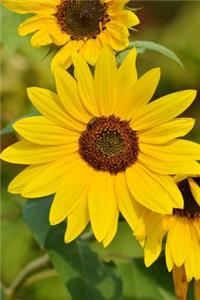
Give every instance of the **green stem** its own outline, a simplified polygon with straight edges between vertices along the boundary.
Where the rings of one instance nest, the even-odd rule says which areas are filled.
[[[13,281],[10,286],[4,289],[4,291],[6,295],[6,299],[9,300],[14,300],[16,291],[20,288],[27,279],[29,277],[35,273],[35,272],[39,271],[45,267],[49,266],[50,265],[50,261],[48,255],[46,254],[41,257],[33,261],[27,265],[18,273],[16,277]]]
[[[34,274],[27,278],[28,279],[24,282],[24,286],[28,286],[34,284],[34,283],[39,281],[40,280],[52,277],[58,277],[58,273],[53,269],[52,268],[50,269],[46,269],[38,273]]]

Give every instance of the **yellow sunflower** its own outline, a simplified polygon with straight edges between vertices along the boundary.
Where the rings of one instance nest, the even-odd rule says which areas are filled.
[[[75,52],[72,57],[75,68],[74,74],[75,79],[63,69],[59,68],[55,69],[55,78],[57,89],[57,94],[48,90],[34,87],[27,90],[29,98],[42,115],[26,118],[15,123],[14,128],[24,139],[5,149],[1,155],[2,159],[9,162],[30,165],[12,181],[9,187],[10,192],[20,194],[25,197],[33,198],[56,193],[50,211],[50,224],[56,224],[68,218],[68,222],[65,241],[68,242],[77,237],[90,221],[95,235],[98,241],[102,241],[106,246],[113,238],[117,229],[119,211],[134,229],[140,207],[139,203],[159,213],[171,213],[174,207],[183,208],[183,198],[177,186],[169,174],[178,172],[182,173],[186,171],[200,174],[200,166],[195,160],[200,158],[200,145],[192,142],[176,138],[184,135],[190,131],[194,124],[194,120],[190,118],[174,118],[187,108],[193,101],[196,93],[193,89],[174,93],[149,103],[158,83],[161,71],[157,68],[151,70],[138,79],[135,65],[136,55],[135,49],[129,52],[122,65],[117,69],[115,56],[108,48],[104,48],[100,54],[95,67],[94,77],[84,59]]]
[[[173,271],[173,275],[176,293],[180,300],[185,300],[187,296],[188,282],[195,278],[195,289],[196,299],[200,300],[200,177],[175,176],[175,180],[182,194],[184,201],[184,209],[174,209],[172,215],[163,215],[152,212],[144,208],[136,228],[135,231],[136,238],[140,240],[144,247],[145,265],[150,266],[158,257],[162,248],[162,240],[166,235],[165,254],[167,267],[169,271]]]
[[[101,48],[106,44],[116,51],[120,51],[127,47],[129,43],[129,29],[140,22],[134,12],[124,9],[124,5],[130,0],[26,0],[2,0],[3,4],[12,11],[23,14],[34,13],[35,15],[29,18],[19,26],[19,34],[23,36],[30,33],[34,33],[31,39],[32,46],[37,47],[54,43],[59,46],[63,46],[56,54],[52,62],[52,68],[58,65],[64,68],[68,67],[72,64],[71,55],[73,51],[78,51],[88,63],[94,65],[100,52]]]

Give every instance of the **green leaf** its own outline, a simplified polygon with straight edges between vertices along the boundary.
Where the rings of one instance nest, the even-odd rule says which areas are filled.
[[[61,277],[68,291],[72,296],[72,300],[89,300],[93,299],[98,300],[116,300],[120,299],[121,291],[122,289],[120,280],[116,274],[113,265],[102,262],[94,251],[92,251],[85,241],[77,240],[69,244],[64,244],[64,234],[66,225],[63,223],[56,226],[50,226],[48,219],[49,210],[52,202],[52,197],[46,197],[44,198],[36,199],[28,201],[24,209],[24,220],[32,231],[38,242],[48,253],[57,271]]]
[[[124,57],[130,49],[135,47],[136,48],[138,53],[142,53],[146,51],[146,50],[150,50],[158,52],[166,56],[171,59],[177,63],[184,69],[185,69],[181,61],[175,53],[171,50],[164,46],[154,42],[150,41],[133,41],[132,43],[131,41],[128,47],[128,51],[127,49],[119,53],[119,61],[122,61]]]
[[[25,206],[23,212],[23,216],[24,220],[28,226],[31,230],[41,248],[44,248],[48,232],[49,232],[50,228],[49,219],[48,221],[49,210],[53,199],[53,195],[48,197],[40,198],[41,199],[28,200],[28,201]]]
[[[119,300],[176,300],[173,290],[173,285],[171,276],[168,272],[165,265],[165,261],[162,259],[158,261],[151,267],[147,269],[144,264],[142,259],[136,259],[131,263],[127,264],[123,263],[117,263],[118,269],[121,275],[123,283],[124,290],[123,291],[123,295]]]
[[[109,299],[118,299],[121,294],[121,282],[114,274],[109,266],[101,261],[95,253],[88,246],[85,241],[78,240],[67,245],[64,245],[63,238],[64,230],[58,229],[60,230],[51,230],[46,241],[46,247],[57,270],[64,280],[69,292],[70,292],[75,300],[84,299],[94,299],[98,300]]]

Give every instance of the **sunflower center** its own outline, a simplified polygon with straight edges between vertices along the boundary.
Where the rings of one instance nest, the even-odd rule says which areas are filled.
[[[191,192],[189,184],[187,179],[185,179],[178,184],[178,186],[182,194],[184,201],[184,209],[174,209],[174,214],[190,218],[199,217],[200,217],[200,207],[195,200]],[[200,187],[200,177],[195,177],[197,178],[193,178],[193,179]]]
[[[101,0],[61,0],[61,3],[57,7],[58,10],[56,14],[57,20],[60,26],[62,31],[70,35],[72,40],[82,40],[86,39],[95,38],[101,31],[105,29],[105,25],[109,20],[107,12],[107,4],[102,2]]]
[[[108,156],[114,156],[118,154],[123,150],[124,146],[123,140],[121,136],[115,131],[108,131],[110,130],[103,132],[101,136],[100,137],[96,139],[96,145],[102,153]]]
[[[85,161],[96,170],[107,171],[113,174],[117,174],[118,172],[122,172],[126,170],[126,168],[134,164],[137,160],[139,149],[138,143],[138,139],[135,131],[131,129],[128,121],[122,120],[114,115],[106,117],[95,117],[87,124],[87,128],[81,133],[79,140],[79,152],[83,160]]]

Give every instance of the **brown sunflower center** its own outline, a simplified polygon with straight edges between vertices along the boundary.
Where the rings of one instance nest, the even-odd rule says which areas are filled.
[[[199,217],[200,217],[200,207],[195,200],[191,192],[191,190],[187,179],[185,179],[178,184],[178,186],[182,194],[184,201],[184,209],[174,209],[174,214],[190,218]],[[193,178],[193,179],[200,187],[200,177],[195,177],[197,178]]]
[[[58,10],[56,14],[57,20],[60,26],[62,31],[65,32],[71,36],[71,39],[79,40],[86,39],[95,38],[101,31],[105,29],[105,25],[109,20],[107,12],[107,4],[102,2],[101,0],[61,0],[61,3],[57,7]]]
[[[88,124],[86,129],[81,133],[79,140],[79,152],[83,160],[85,161],[96,170],[107,171],[112,174],[116,174],[119,172],[125,171],[127,167],[128,167],[135,163],[137,160],[139,149],[138,143],[138,139],[135,131],[131,129],[128,121],[121,120],[117,117],[113,115],[106,117],[96,117],[90,120]]]

